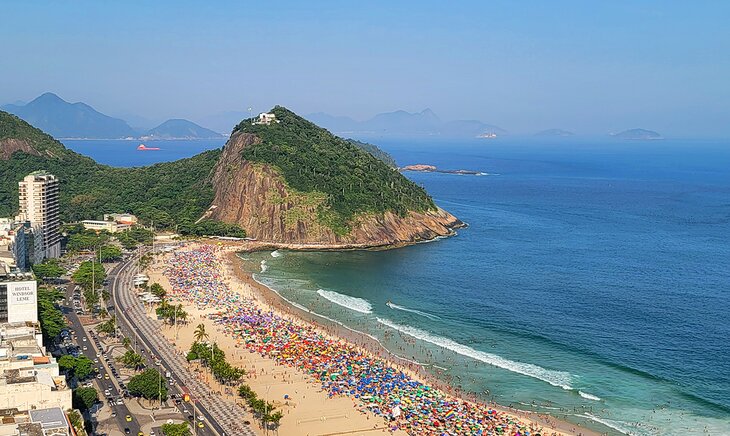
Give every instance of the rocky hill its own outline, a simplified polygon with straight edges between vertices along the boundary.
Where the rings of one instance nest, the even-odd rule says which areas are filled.
[[[75,221],[85,219],[100,219],[105,212],[133,212],[147,222],[154,220],[157,227],[177,227],[195,234],[194,224],[211,203],[213,193],[210,176],[220,154],[220,150],[207,151],[191,158],[139,168],[116,168],[100,164],[89,158],[69,150],[49,135],[11,114],[0,111],[0,216],[12,216],[18,212],[18,182],[28,173],[38,170],[46,170],[60,178],[61,214],[64,221]]]
[[[244,120],[235,129],[224,149],[213,175],[214,197],[208,216],[214,219],[237,224],[244,228],[249,236],[265,242],[282,243],[297,247],[374,247],[406,244],[452,234],[453,229],[463,225],[457,218],[436,206],[424,190],[381,161],[346,140],[337,137],[282,107],[272,109],[278,121],[267,124],[254,124],[252,120]]]
[[[273,110],[279,122],[268,125],[252,124],[251,119],[240,122],[224,149],[205,152],[191,158],[139,168],[116,168],[99,164],[64,147],[61,143],[13,115],[0,111],[0,216],[9,216],[17,212],[18,180],[34,170],[47,170],[59,177],[61,184],[61,215],[65,221],[99,218],[103,213],[128,211],[159,227],[175,228],[183,233],[240,236],[246,234],[261,241],[301,248],[332,248],[396,246],[448,235],[463,223],[437,206],[423,189],[400,174],[397,170],[362,149],[360,144],[337,137],[283,108]]]

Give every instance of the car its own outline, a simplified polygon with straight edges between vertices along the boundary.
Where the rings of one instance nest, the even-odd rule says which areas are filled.
[[[110,380],[108,379],[110,378],[108,374],[105,373],[104,375],[104,379],[106,380]]]
[[[128,428],[124,428],[124,433],[126,434],[130,434],[130,429]]]
[[[87,351],[88,349],[88,347],[87,346],[83,346],[83,351]]]
[[[116,417],[117,415],[118,414],[114,411],[112,411],[111,415],[112,417]]]
[[[122,398],[118,398],[116,402],[117,405],[122,405],[124,403]]]
[[[204,428],[204,426],[203,422],[198,422],[198,427],[200,428]]]
[[[102,377],[101,373],[98,373],[96,378],[98,379],[102,379]]]
[[[88,339],[84,336],[82,339],[83,342],[86,342],[87,340]]]
[[[139,431],[141,432],[138,432],[138,436],[145,436],[143,432]]]
[[[132,417],[130,415],[126,415],[125,418],[125,419],[127,422],[131,422],[132,421]]]

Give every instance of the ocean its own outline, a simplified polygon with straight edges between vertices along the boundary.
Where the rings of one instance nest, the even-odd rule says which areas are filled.
[[[433,173],[406,173],[434,196],[435,202],[469,224],[457,236],[390,251],[358,251],[339,253],[300,253],[281,250],[242,255],[244,267],[294,305],[371,335],[395,353],[424,365],[433,374],[486,400],[547,414],[611,434],[662,435],[730,435],[730,190],[730,142],[675,140],[651,142],[612,141],[604,138],[506,139],[475,141],[374,140],[402,165],[419,163],[485,172],[484,177]],[[116,151],[109,140],[103,148],[94,141],[65,141],[67,145],[102,162],[120,166],[140,165],[164,155],[159,152]],[[221,145],[196,142],[174,149],[180,156]]]
[[[124,167],[131,167],[151,165],[157,163],[171,161],[183,158],[191,157],[204,151],[222,147],[227,139],[193,140],[170,140],[150,141],[128,140],[84,140],[62,139],[61,142],[68,148],[81,154],[94,158],[97,162],[113,166]],[[143,143],[148,147],[160,148],[160,150],[154,150],[140,151],[135,148]]]

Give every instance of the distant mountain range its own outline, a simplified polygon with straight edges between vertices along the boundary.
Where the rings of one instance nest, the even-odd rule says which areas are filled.
[[[148,131],[135,130],[126,121],[106,115],[97,111],[92,107],[84,103],[69,103],[55,94],[49,92],[43,94],[27,104],[8,104],[0,107],[0,109],[14,114],[34,126],[58,138],[107,139],[141,138],[146,140],[157,139],[200,139],[223,138],[224,136],[190,121],[182,119],[171,119]]]
[[[610,135],[618,139],[629,140],[660,140],[664,139],[662,135],[657,132],[649,130],[637,128],[623,131],[618,133],[616,133]]]
[[[0,109],[14,114],[34,126],[58,138],[121,138],[137,136],[137,133],[123,120],[110,117],[99,112],[85,103],[69,103],[52,93],[45,93],[25,105],[19,105],[11,104],[0,107]]]
[[[396,136],[478,137],[499,136],[507,133],[504,129],[476,120],[466,120],[442,121],[431,109],[427,109],[413,114],[402,110],[379,114],[365,121],[358,121],[345,116],[335,116],[320,112],[307,115],[307,119],[337,134],[359,135]]]
[[[224,135],[218,133],[187,120],[183,119],[171,119],[164,122],[158,126],[146,132],[141,138],[146,140],[163,139],[203,139],[224,138]]]

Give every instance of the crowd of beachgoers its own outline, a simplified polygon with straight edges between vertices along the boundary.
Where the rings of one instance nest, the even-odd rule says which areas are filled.
[[[303,321],[294,321],[271,311],[263,310],[255,299],[247,298],[236,292],[228,285],[221,259],[221,247],[208,245],[180,249],[170,256],[165,267],[165,274],[172,288],[171,294],[207,312],[224,333],[233,337],[238,346],[282,364],[297,368],[311,376],[329,396],[348,396],[361,413],[372,414],[383,418],[391,430],[400,429],[414,435],[535,435],[545,434],[538,424],[526,422],[483,404],[465,401],[422,383],[386,360],[374,356],[345,341],[323,335],[318,327]]]

